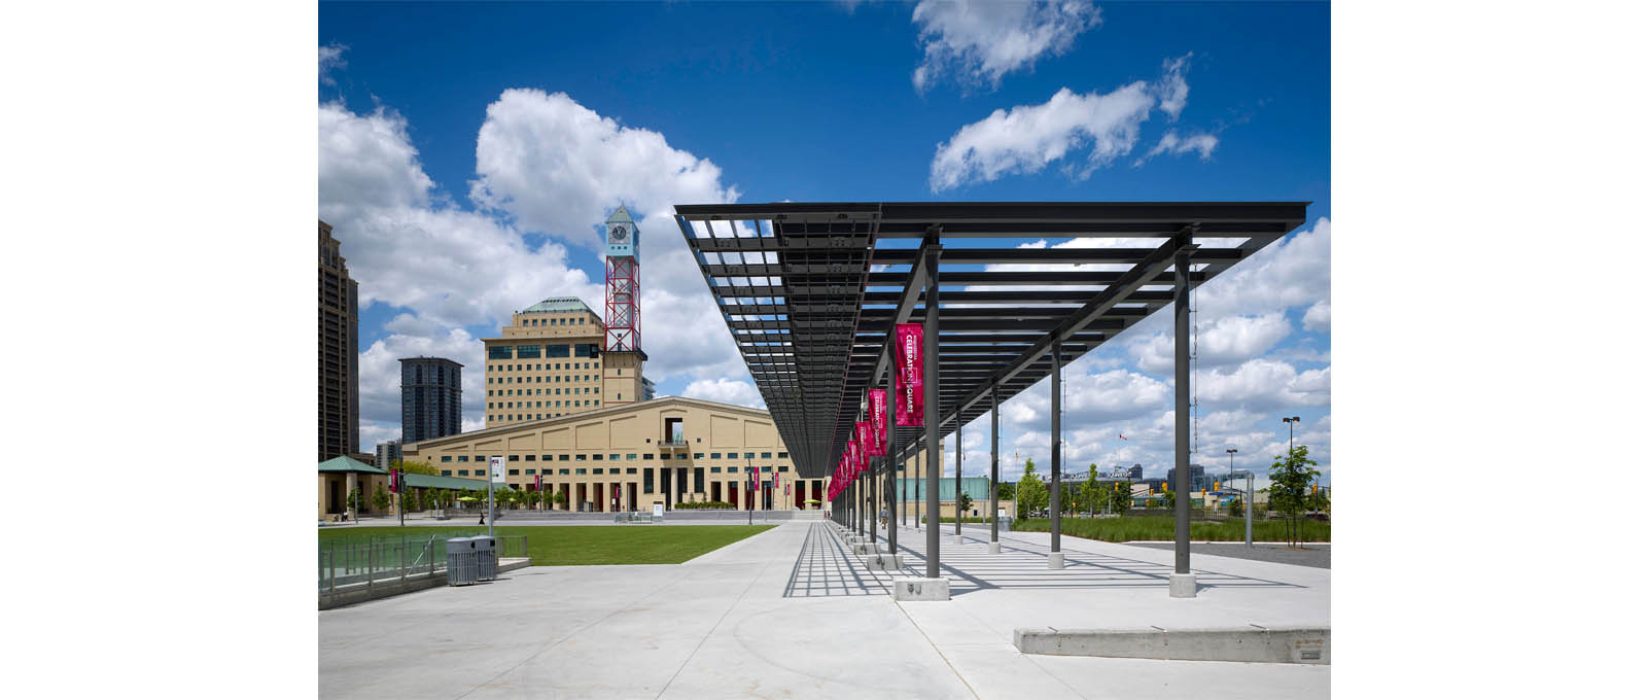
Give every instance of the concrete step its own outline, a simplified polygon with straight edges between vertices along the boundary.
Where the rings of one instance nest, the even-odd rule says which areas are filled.
[[[1197,661],[1219,661],[1277,663],[1330,664],[1330,627],[1282,627],[1270,628],[1250,625],[1245,627],[1166,629],[1153,627],[1125,629],[1088,629],[1020,628],[1014,632],[1014,645],[1024,654]]]

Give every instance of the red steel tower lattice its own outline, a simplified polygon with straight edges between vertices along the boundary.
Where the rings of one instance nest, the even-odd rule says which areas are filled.
[[[641,326],[639,297],[638,231],[625,207],[620,206],[607,221],[605,337],[604,352],[641,352]]]

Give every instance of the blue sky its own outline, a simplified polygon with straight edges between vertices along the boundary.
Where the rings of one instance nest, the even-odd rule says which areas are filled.
[[[1324,3],[1162,3],[962,6],[919,3],[681,3],[543,4],[327,3],[320,4],[320,203],[361,285],[363,447],[398,436],[398,383],[393,357],[443,353],[469,365],[465,418],[478,426],[484,395],[478,338],[492,335],[509,312],[551,295],[577,293],[598,310],[601,267],[592,227],[621,200],[643,218],[643,322],[660,392],[755,404],[759,401],[666,211],[675,202],[798,200],[1305,200],[1313,202],[1301,232],[1202,290],[1200,400],[1202,463],[1225,465],[1224,446],[1242,449],[1236,467],[1262,468],[1287,438],[1281,415],[1304,416],[1304,433],[1330,475],[1330,174],[1328,6]],[[1140,463],[1153,475],[1170,463],[1170,374],[1157,361],[1166,319],[1153,318],[1073,365],[1066,397],[1066,469]],[[1046,463],[1046,388],[1033,388],[1003,409],[1003,447]],[[985,421],[966,434],[968,472],[983,464]],[[663,319],[700,318],[702,323],[670,324]]]

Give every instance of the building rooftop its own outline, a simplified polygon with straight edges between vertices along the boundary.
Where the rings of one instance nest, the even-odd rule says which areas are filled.
[[[387,474],[388,471],[345,455],[341,455],[325,461],[318,464],[318,471],[324,473],[349,473],[347,472],[378,474]]]
[[[551,297],[537,303],[526,309],[521,313],[543,313],[580,311],[592,314],[594,313],[579,297]]]

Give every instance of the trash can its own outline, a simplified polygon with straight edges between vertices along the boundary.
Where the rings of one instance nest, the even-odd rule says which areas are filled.
[[[999,531],[1006,532],[1012,532],[1012,523],[1014,518],[1009,516],[1007,517],[1000,517]]]
[[[497,571],[497,553],[495,539],[484,536],[472,537],[477,565],[477,579],[481,581],[491,581],[496,579]]]
[[[479,538],[458,537],[446,539],[448,586],[457,586],[475,584],[478,579],[478,569],[477,544],[474,540]]]

